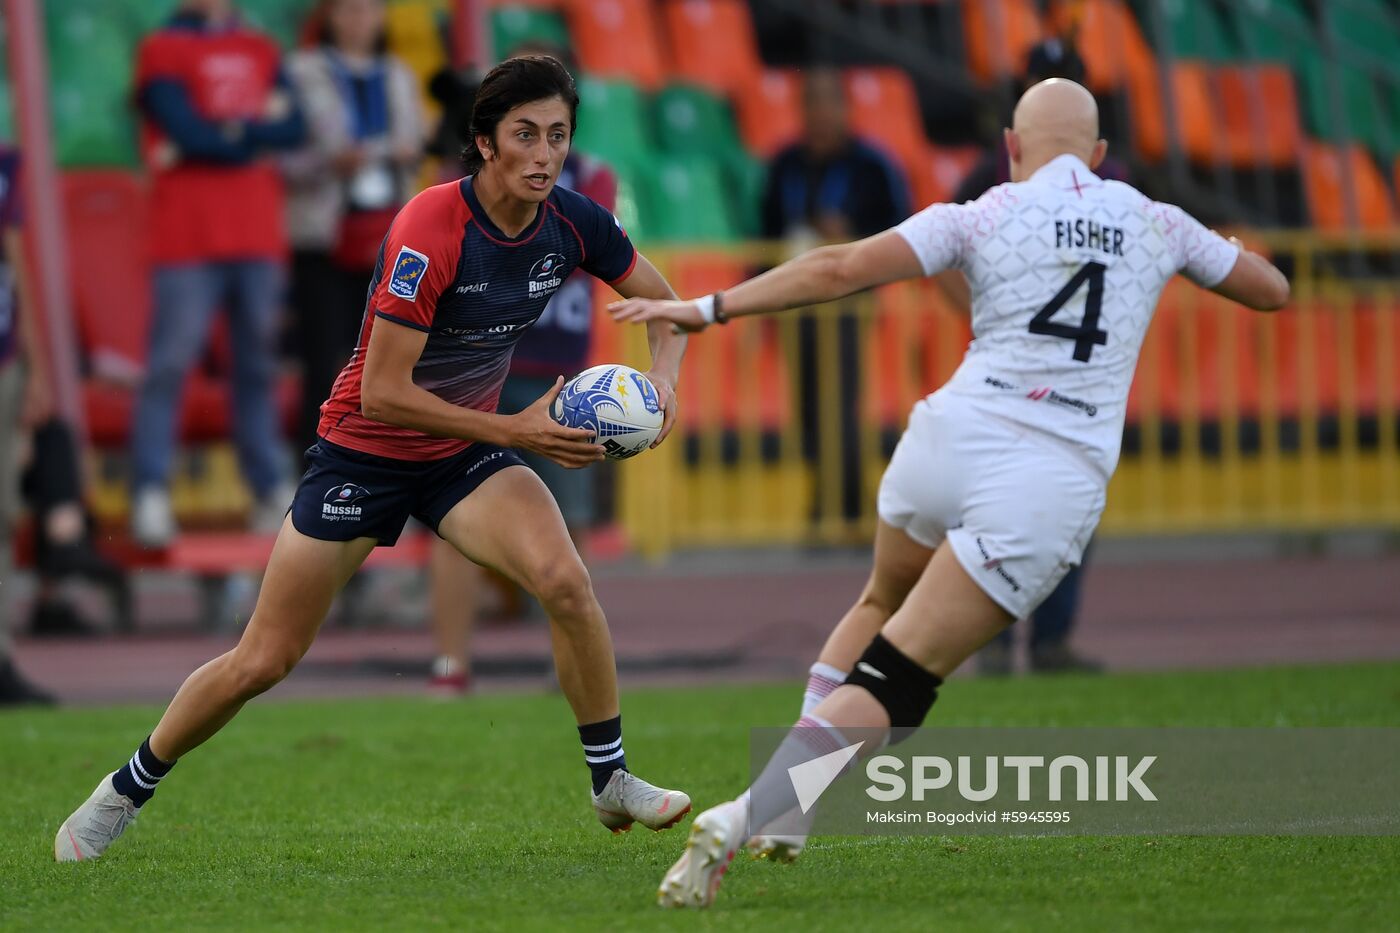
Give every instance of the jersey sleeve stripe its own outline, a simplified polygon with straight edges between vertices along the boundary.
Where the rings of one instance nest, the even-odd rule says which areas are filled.
[[[640,252],[634,248],[631,260],[625,272],[619,276],[606,282],[610,286],[614,286],[621,283],[630,277],[636,266],[640,255]]]
[[[376,317],[383,318],[397,324],[425,333],[431,333],[431,327],[404,318],[378,309],[375,312]]]

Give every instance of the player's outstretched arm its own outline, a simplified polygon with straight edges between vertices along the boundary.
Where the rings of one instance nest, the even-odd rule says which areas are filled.
[[[892,230],[852,243],[825,246],[809,251],[723,293],[720,313],[725,318],[767,313],[828,302],[876,286],[905,279],[922,277],[925,273],[912,248],[902,236]],[[714,295],[697,301],[662,301],[635,298],[613,303],[609,310],[619,322],[667,321],[686,331],[698,331],[717,319]]]
[[[1283,273],[1266,258],[1245,248],[1236,237],[1230,240],[1240,247],[1239,255],[1233,267],[1223,280],[1213,287],[1212,291],[1255,310],[1264,311],[1278,310],[1287,304],[1290,294],[1290,285]]]
[[[688,340],[683,333],[678,333],[662,319],[648,321],[648,339],[652,360],[651,368],[646,374],[657,391],[663,411],[663,427],[650,447],[654,448],[664,441],[671,431],[677,418],[676,388],[678,384],[681,363]],[[626,299],[676,300],[676,294],[664,277],[645,256],[638,253],[635,265],[630,275],[612,287]]]
[[[415,384],[411,375],[426,343],[427,333],[397,323],[381,316],[374,324],[366,354],[361,390],[361,412],[369,419],[441,437],[451,437],[534,451],[570,469],[585,466],[604,458],[603,448],[595,443],[591,431],[569,428],[554,421],[548,407],[563,385],[562,377],[548,394],[518,415],[507,416],[458,407]]]

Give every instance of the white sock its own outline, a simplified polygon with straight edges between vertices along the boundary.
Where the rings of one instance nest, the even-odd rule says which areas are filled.
[[[819,661],[811,666],[807,683],[803,696],[801,716],[810,715],[816,706],[845,681],[848,672],[840,670],[831,665]]]

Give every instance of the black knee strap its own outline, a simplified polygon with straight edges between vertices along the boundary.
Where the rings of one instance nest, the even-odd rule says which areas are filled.
[[[943,681],[899,650],[882,636],[877,635],[845,680],[845,684],[863,687],[886,709],[891,722],[891,742],[898,742],[907,737],[910,731],[922,724],[937,697],[937,690]]]

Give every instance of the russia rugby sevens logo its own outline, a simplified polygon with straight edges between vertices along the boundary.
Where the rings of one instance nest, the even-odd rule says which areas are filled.
[[[529,273],[528,294],[531,299],[546,297],[556,291],[563,281],[561,273],[567,260],[562,254],[549,253],[533,265]]]
[[[328,490],[323,498],[322,517],[326,521],[357,520],[362,516],[362,508],[358,503],[370,495],[368,489],[353,483],[345,483]]]

